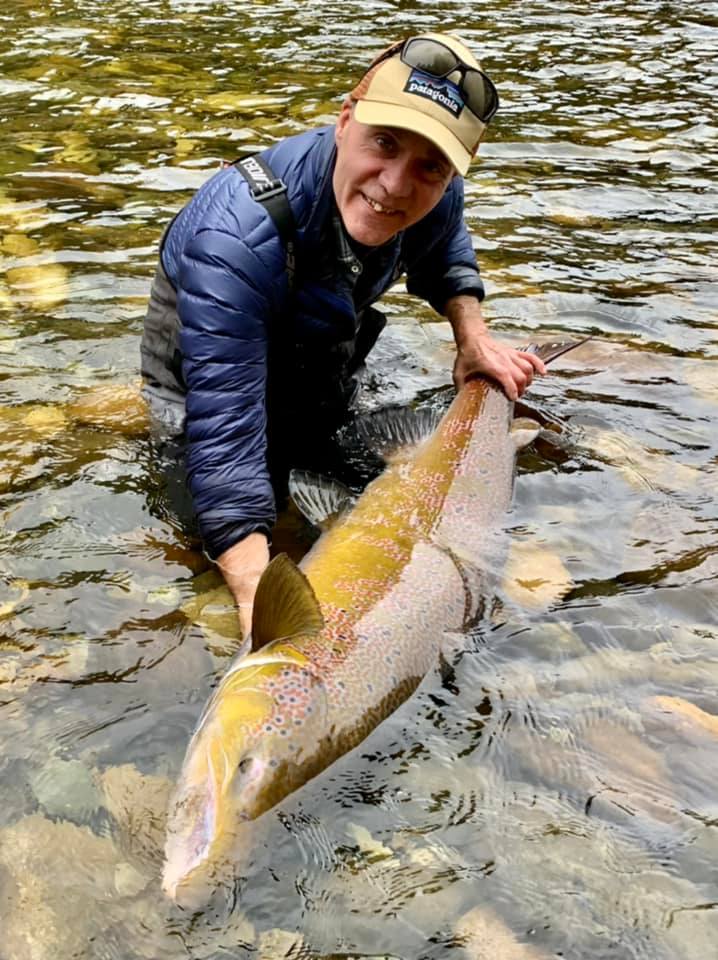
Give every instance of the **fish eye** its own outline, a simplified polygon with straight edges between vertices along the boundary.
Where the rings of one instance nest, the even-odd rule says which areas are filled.
[[[245,757],[238,763],[238,770],[240,774],[244,774],[248,773],[251,769],[253,765],[254,761],[252,757]]]

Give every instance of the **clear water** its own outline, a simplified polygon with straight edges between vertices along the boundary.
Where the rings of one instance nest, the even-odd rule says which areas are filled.
[[[716,244],[718,5],[598,0],[592,4],[499,0],[489,7],[459,2],[219,3],[61,0],[42,4],[9,0],[0,14],[0,254],[0,943],[1,959],[342,957],[704,960],[717,956],[718,599]],[[162,226],[221,161],[332,118],[368,56],[398,36],[426,28],[458,31],[474,42],[504,102],[467,185],[467,211],[488,291],[486,312],[496,333],[514,343],[574,333],[596,338],[535,385],[526,401],[546,424],[535,447],[522,455],[507,532],[508,556],[480,628],[462,642],[460,654],[364,743],[274,814],[237,904],[221,898],[194,914],[166,902],[158,884],[166,798],[195,719],[234,648],[220,595],[205,560],[152,493],[155,478],[135,389],[143,310]],[[452,363],[445,330],[428,308],[395,291],[385,301],[392,319],[372,362],[365,404],[444,395]]]

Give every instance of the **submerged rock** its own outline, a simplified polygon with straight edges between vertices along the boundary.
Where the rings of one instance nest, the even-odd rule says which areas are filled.
[[[352,838],[361,853],[374,860],[383,860],[394,856],[394,851],[380,842],[379,840],[375,839],[367,828],[361,825],[353,823],[349,823],[347,827],[347,832]]]
[[[194,582],[195,595],[185,602],[181,608],[186,617],[200,628],[212,652],[219,656],[233,656],[238,650],[241,643],[241,632],[235,602],[229,589],[216,571],[212,570],[199,575]]]
[[[549,955],[531,945],[521,942],[505,923],[497,915],[487,908],[475,907],[461,917],[456,926],[456,934],[463,942],[465,956],[471,960],[547,960]]]
[[[41,265],[13,267],[5,274],[13,296],[20,302],[38,310],[46,310],[57,307],[68,298],[70,293],[68,269],[60,263],[49,262]]]
[[[300,933],[276,928],[260,934],[257,940],[257,949],[256,954],[257,960],[280,960],[280,958],[292,958],[302,956],[303,939]]]
[[[85,821],[100,805],[100,797],[90,770],[80,760],[65,760],[54,756],[38,770],[30,775],[30,784],[39,804],[48,815],[55,817],[62,817],[75,821]]]
[[[116,835],[120,847],[133,859],[153,873],[157,873],[162,862],[166,827],[167,812],[172,785],[167,778],[141,773],[132,763],[108,768],[100,774],[98,779],[105,806],[117,825]]]
[[[0,683],[4,688],[5,692],[14,697],[20,696],[37,682],[66,682],[78,680],[84,675],[89,655],[89,643],[82,638],[66,634],[62,647],[51,652],[44,651],[38,654],[35,650],[18,652],[12,651],[7,653],[4,662],[0,663]]]
[[[95,386],[78,394],[66,407],[68,417],[80,424],[107,429],[130,436],[142,436],[149,428],[149,412],[147,404],[140,391],[140,383],[134,384],[119,384]]]
[[[94,937],[100,937],[112,918],[110,902],[116,894],[115,880],[116,852],[111,840],[96,836],[88,828],[65,822],[53,822],[38,814],[33,814],[0,831],[0,896],[2,900],[2,954],[13,960],[58,960],[64,958],[85,956],[88,942]],[[88,909],[88,897],[106,903],[106,910]],[[72,858],[72,867],[68,867],[68,858]]]
[[[544,610],[564,596],[573,587],[573,582],[559,556],[552,551],[528,541],[512,541],[504,575],[504,592],[514,602],[532,611]]]
[[[0,827],[10,824],[20,818],[37,810],[37,801],[28,781],[27,769],[28,765],[24,759],[6,756],[0,762]],[[7,727],[3,732],[7,736]]]
[[[21,578],[0,578],[0,620],[10,617],[18,606],[28,599],[30,592],[29,582]],[[0,639],[0,650],[3,646],[3,642]]]
[[[670,696],[657,696],[650,699],[650,704],[669,714],[680,724],[685,728],[708,733],[714,736],[718,736],[718,716],[703,710],[694,704],[680,697]]]
[[[24,417],[22,422],[32,433],[42,436],[52,436],[62,431],[67,426],[67,417],[60,407],[48,405],[39,405],[32,408]]]

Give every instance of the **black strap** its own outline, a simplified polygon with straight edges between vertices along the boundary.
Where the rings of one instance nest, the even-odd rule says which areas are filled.
[[[233,162],[237,169],[247,181],[253,198],[264,205],[275,224],[286,251],[286,270],[290,292],[294,288],[296,268],[295,247],[295,226],[293,214],[287,196],[287,187],[281,179],[276,177],[266,162],[258,156],[252,156]]]

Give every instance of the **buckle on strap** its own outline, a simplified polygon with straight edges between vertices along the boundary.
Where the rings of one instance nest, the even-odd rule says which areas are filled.
[[[250,191],[254,199],[259,201],[263,201],[284,192],[288,189],[280,178],[276,178],[270,182],[258,184],[255,182],[250,184]]]
[[[287,190],[286,186],[280,178],[276,177],[267,164],[257,156],[251,156],[234,162],[248,182],[251,194],[256,201],[263,202]]]

